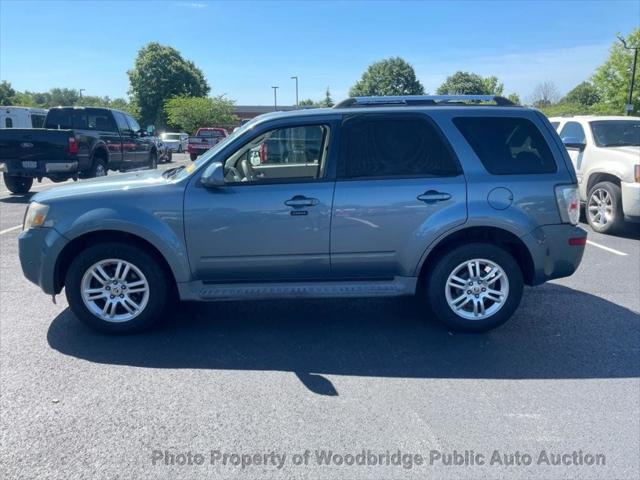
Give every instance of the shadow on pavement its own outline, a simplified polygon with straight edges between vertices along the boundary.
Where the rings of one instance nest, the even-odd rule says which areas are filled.
[[[26,204],[30,202],[31,197],[35,195],[38,192],[29,192],[26,194],[6,194],[8,195],[0,198],[0,203],[15,204]]]
[[[291,371],[311,391],[324,395],[338,395],[331,382],[321,375],[339,375],[426,378],[542,379],[620,378],[640,376],[640,316],[634,312],[598,297],[553,284],[526,290],[522,305],[514,317],[502,327],[486,334],[462,334],[449,332],[434,321],[424,318],[425,312],[410,299],[304,300],[183,304],[173,318],[153,331],[131,336],[109,336],[97,333],[79,323],[68,308],[54,319],[47,333],[50,346],[64,354],[99,363],[155,368],[171,368]]]

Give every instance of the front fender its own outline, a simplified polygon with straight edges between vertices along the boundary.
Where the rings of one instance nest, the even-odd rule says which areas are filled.
[[[185,282],[190,280],[191,273],[184,241],[181,212],[177,210],[155,210],[153,213],[127,205],[126,209],[114,207],[101,207],[90,210],[67,222],[56,223],[56,230],[70,241],[89,233],[105,231],[122,232],[136,236],[152,244],[161,254],[167,262],[173,273],[176,282]]]

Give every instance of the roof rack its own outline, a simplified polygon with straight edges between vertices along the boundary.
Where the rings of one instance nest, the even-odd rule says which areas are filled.
[[[517,106],[514,102],[504,97],[491,95],[409,95],[405,96],[375,96],[353,97],[344,100],[336,104],[333,108],[375,107],[376,106],[404,106],[427,105],[463,105],[465,106],[492,103],[496,106]]]

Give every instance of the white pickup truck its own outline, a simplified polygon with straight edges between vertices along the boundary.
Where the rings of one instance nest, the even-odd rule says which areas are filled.
[[[586,218],[592,228],[599,233],[612,233],[620,229],[624,221],[633,222],[640,222],[640,117],[592,116],[574,116],[570,117],[554,117],[549,119],[558,132],[572,160],[578,177],[580,198],[585,207]]]

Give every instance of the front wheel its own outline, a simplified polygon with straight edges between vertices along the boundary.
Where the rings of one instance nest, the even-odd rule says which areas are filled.
[[[519,266],[510,253],[494,245],[479,243],[473,243],[457,247],[445,253],[437,262],[426,281],[426,296],[435,315],[440,321],[453,330],[476,332],[482,332],[495,328],[508,320],[517,308],[521,300],[523,289],[523,277]]]
[[[151,151],[153,152],[150,152],[149,163],[149,169],[156,169],[157,167],[157,154],[155,151]]]
[[[70,307],[78,319],[95,329],[109,333],[128,333],[148,328],[162,316],[168,303],[171,290],[165,273],[156,260],[140,248],[120,243],[105,243],[92,246],[77,255],[70,266],[65,278],[65,291]]]
[[[13,176],[3,173],[3,179],[6,186],[9,191],[15,194],[24,194],[28,193],[32,186],[33,182],[33,178],[25,177]]]

